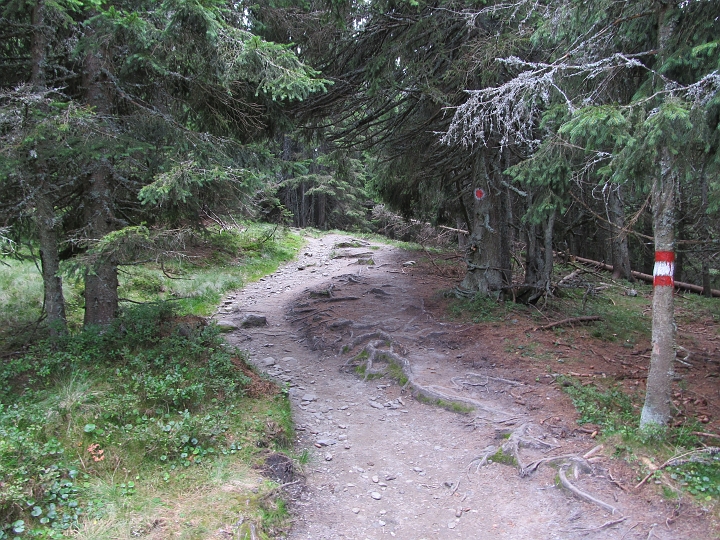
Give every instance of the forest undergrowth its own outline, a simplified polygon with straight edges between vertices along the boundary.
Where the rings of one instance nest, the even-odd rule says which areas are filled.
[[[205,323],[224,293],[275,270],[279,264],[292,258],[303,241],[297,236],[271,226],[247,225],[238,230],[214,230],[206,244],[188,252],[185,265],[161,268],[151,264],[131,267],[122,273],[121,296],[127,298],[119,318],[108,329],[88,328],[54,338],[37,333],[37,339],[27,341],[29,322],[16,319],[14,338],[3,342],[15,348],[3,351],[0,379],[0,538],[61,538],[71,533],[78,538],[131,538],[155,530],[171,537],[205,538],[223,528],[236,537],[265,537],[286,525],[288,515],[283,501],[275,495],[275,484],[256,469],[267,456],[279,451],[290,454],[293,426],[286,392],[261,377],[246,363],[246,353],[228,346],[216,327]],[[3,267],[6,283],[15,279],[27,284],[28,276],[8,275],[26,270],[21,263]],[[3,311],[18,305],[19,299],[10,295]]]
[[[717,360],[713,358],[712,345],[718,338],[720,307],[716,300],[689,293],[677,293],[679,340],[673,398],[673,419],[666,428],[642,431],[639,427],[647,365],[643,366],[643,358],[649,358],[652,285],[613,279],[590,268],[557,264],[552,283],[561,283],[564,277],[575,273],[574,282],[567,282],[533,305],[522,305],[494,298],[451,299],[447,307],[450,316],[494,329],[507,324],[517,327],[512,337],[505,337],[505,352],[546,371],[569,396],[578,413],[577,426],[610,448],[613,457],[624,460],[637,471],[638,486],[651,481],[658,485],[666,498],[677,499],[682,492],[690,493],[700,505],[716,506],[720,496],[720,436],[718,428],[717,404],[707,397],[711,393],[717,377]]]

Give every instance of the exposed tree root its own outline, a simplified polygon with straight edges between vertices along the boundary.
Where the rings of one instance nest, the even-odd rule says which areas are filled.
[[[594,497],[574,486],[567,478],[565,472],[570,465],[571,464],[565,464],[559,468],[558,475],[559,479],[562,485],[577,497],[581,499],[601,507],[613,514],[617,512],[621,513],[617,508]]]
[[[455,377],[450,380],[458,387],[469,386],[486,386],[491,381],[499,382],[514,386],[524,386],[524,384],[518,381],[484,375],[470,372],[465,374],[463,377]]]
[[[599,526],[591,528],[575,528],[568,531],[563,532],[594,532],[602,530],[619,524],[625,521],[628,517],[624,517],[614,520],[608,521]]]
[[[415,379],[410,362],[403,356],[394,350],[403,347],[393,340],[393,336],[381,330],[377,330],[354,337],[343,349],[344,353],[351,351],[364,342],[365,344],[361,351],[346,362],[343,368],[353,367],[362,369],[365,381],[372,376],[386,374],[387,368],[376,369],[376,363],[383,362],[394,364],[400,372],[404,383],[403,388],[409,391],[413,397],[421,401],[433,403],[458,412],[467,412],[474,409],[484,411],[500,421],[514,415],[502,410],[491,408],[479,401],[468,397],[455,395],[451,390],[435,385],[422,385]]]
[[[491,445],[484,450],[482,455],[477,457],[470,462],[470,468],[476,463],[476,473],[482,467],[493,461],[512,465],[516,467],[521,477],[528,476],[537,470],[541,464],[546,463],[560,462],[558,477],[562,486],[579,498],[603,508],[613,514],[620,511],[617,508],[596,498],[573,485],[567,477],[566,472],[569,468],[573,468],[573,474],[577,478],[582,474],[592,474],[592,467],[586,458],[588,458],[598,451],[599,447],[594,448],[583,456],[572,454],[566,454],[539,459],[526,465],[524,464],[520,455],[520,449],[525,447],[538,448],[558,447],[528,434],[531,424],[525,423],[512,431],[502,430],[497,431],[499,436],[507,436],[507,440],[500,446]]]
[[[394,341],[392,337],[388,333],[379,330],[369,333],[363,334],[354,338],[347,346],[348,350],[352,350],[360,344],[371,339],[381,339],[387,341],[389,345]]]
[[[496,437],[501,438],[507,437],[506,441],[499,447],[492,445],[486,448],[481,456],[477,457],[471,461],[470,465],[478,461],[476,471],[489,462],[491,458],[495,461],[516,466],[521,477],[526,476],[535,470],[539,464],[532,464],[525,466],[520,455],[520,448],[550,449],[557,446],[546,442],[527,434],[532,424],[524,423],[514,430],[498,430]]]

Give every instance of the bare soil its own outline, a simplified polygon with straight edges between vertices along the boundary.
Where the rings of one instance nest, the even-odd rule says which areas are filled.
[[[631,351],[620,343],[597,341],[580,326],[562,335],[541,331],[530,317],[514,317],[498,323],[473,324],[449,317],[443,292],[457,284],[460,271],[437,266],[422,255],[385,245],[367,243],[340,234],[310,239],[298,260],[228,298],[216,318],[238,325],[247,313],[266,316],[268,326],[239,328],[228,335],[232,343],[251,352],[251,361],[272,378],[288,385],[297,429],[296,453],[310,452],[301,480],[291,492],[293,524],[289,539],[483,539],[591,538],[596,539],[718,539],[717,508],[704,507],[685,496],[667,501],[653,481],[635,491],[642,465],[613,457],[609,443],[599,449],[594,426],[577,426],[577,412],[551,372],[563,372],[589,381],[599,377],[614,377],[641,391],[648,362],[649,343],[637,343]],[[686,383],[674,395],[681,414],[707,418],[706,432],[718,433],[720,352],[717,328],[701,320],[681,323],[679,343],[693,353],[693,366],[680,369]],[[495,452],[501,445],[514,446],[516,460]],[[524,352],[534,347],[532,358]]]

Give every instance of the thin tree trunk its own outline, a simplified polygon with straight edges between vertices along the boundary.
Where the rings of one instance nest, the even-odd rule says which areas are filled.
[[[642,410],[640,424],[641,429],[657,426],[664,426],[671,417],[671,386],[674,373],[675,348],[674,293],[674,255],[675,197],[676,179],[674,169],[673,157],[668,147],[663,147],[660,152],[659,175],[651,190],[655,247],[654,290],[652,308],[652,322],[651,355],[644,406]],[[672,33],[671,23],[667,20],[668,6],[664,5],[659,15],[659,49],[661,54]]]
[[[44,292],[44,307],[50,332],[54,335],[67,333],[67,326],[62,280],[59,274],[58,223],[54,208],[50,187],[47,183],[46,172],[41,152],[33,171],[36,187],[34,220],[38,233]],[[45,35],[45,9],[44,0],[37,0],[32,13],[33,34],[31,49],[32,60],[31,85],[34,92],[41,92],[47,89],[45,74],[47,41]]]
[[[537,225],[529,223],[525,226],[526,240],[526,248],[525,267],[524,284],[529,285],[534,285],[538,283],[541,270],[541,265],[540,250],[537,242],[536,231]]]
[[[623,204],[620,191],[620,186],[608,185],[607,207],[609,220],[611,224],[611,245],[613,272],[613,278],[617,279],[622,278],[633,282],[631,271],[627,235],[624,230],[625,226],[625,218]]]
[[[67,330],[67,325],[62,280],[59,274],[59,255],[58,244],[57,219],[51,202],[45,190],[46,186],[41,185],[41,190],[45,191],[37,196],[35,208],[35,221],[38,231],[42,273],[44,289],[44,308],[47,318],[47,323],[53,335],[64,334]]]
[[[701,218],[700,229],[703,238],[710,238],[710,231],[709,222],[707,214],[708,198],[709,192],[707,175],[704,170],[701,176]],[[712,292],[710,270],[710,261],[707,251],[701,254],[702,261],[701,278],[702,276],[703,295],[708,298],[712,298]]]
[[[552,272],[553,268],[553,239],[554,225],[556,217],[556,211],[554,208],[548,217],[544,234],[544,256],[541,283],[546,292],[550,290]]]
[[[327,229],[326,222],[326,215],[327,197],[325,193],[318,193],[317,210],[318,214],[316,227],[323,230]]]
[[[652,307],[652,346],[645,401],[641,416],[641,428],[653,425],[663,425],[670,419],[670,395],[672,379],[674,375],[675,345],[674,300],[674,209],[675,185],[670,152],[663,148],[661,162],[661,175],[653,189],[652,198],[655,251],[654,289]]]
[[[85,274],[85,311],[84,324],[106,326],[116,318],[118,309],[118,284],[117,261],[111,256],[101,255],[92,268],[88,268]],[[88,176],[84,195],[85,215],[89,237],[97,241],[114,230],[115,220],[111,190],[112,171],[105,157],[100,157],[94,165],[92,171]],[[107,77],[103,71],[101,53],[88,53],[84,65],[83,81],[87,103],[95,109],[96,114],[107,117],[111,114],[111,94]]]
[[[307,198],[305,195],[306,189],[306,185],[304,181],[299,185],[299,192],[298,196],[300,205],[300,213],[299,226],[304,229],[307,225]]]

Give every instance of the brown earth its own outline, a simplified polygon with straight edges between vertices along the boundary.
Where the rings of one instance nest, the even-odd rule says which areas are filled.
[[[585,326],[567,327],[561,333],[537,330],[539,322],[513,312],[502,322],[477,324],[454,320],[447,312],[447,300],[441,293],[457,285],[460,269],[441,265],[421,253],[410,253],[391,246],[365,243],[339,234],[309,240],[299,260],[228,298],[216,318],[238,325],[245,314],[267,316],[268,326],[235,329],[229,341],[251,352],[251,360],[271,377],[288,385],[298,434],[296,453],[309,450],[309,460],[292,494],[293,527],[288,539],[464,539],[615,538],[718,539],[717,507],[704,507],[686,496],[666,501],[654,481],[635,491],[644,457],[630,465],[625,459],[613,458],[610,443],[598,448],[594,426],[578,426],[576,411],[557,381],[558,372],[589,382],[609,376],[623,381],[629,390],[641,389],[648,365],[649,343],[622,344],[593,339]],[[674,402],[682,414],[708,420],[703,431],[718,434],[720,342],[716,323],[684,318],[680,304],[679,342],[693,359],[678,370],[685,382],[677,386]],[[519,463],[499,463],[494,451],[505,443],[517,443]],[[599,503],[592,503],[558,485],[560,476]],[[565,457],[530,467],[531,462],[558,456]],[[561,318],[544,312],[547,322]]]

